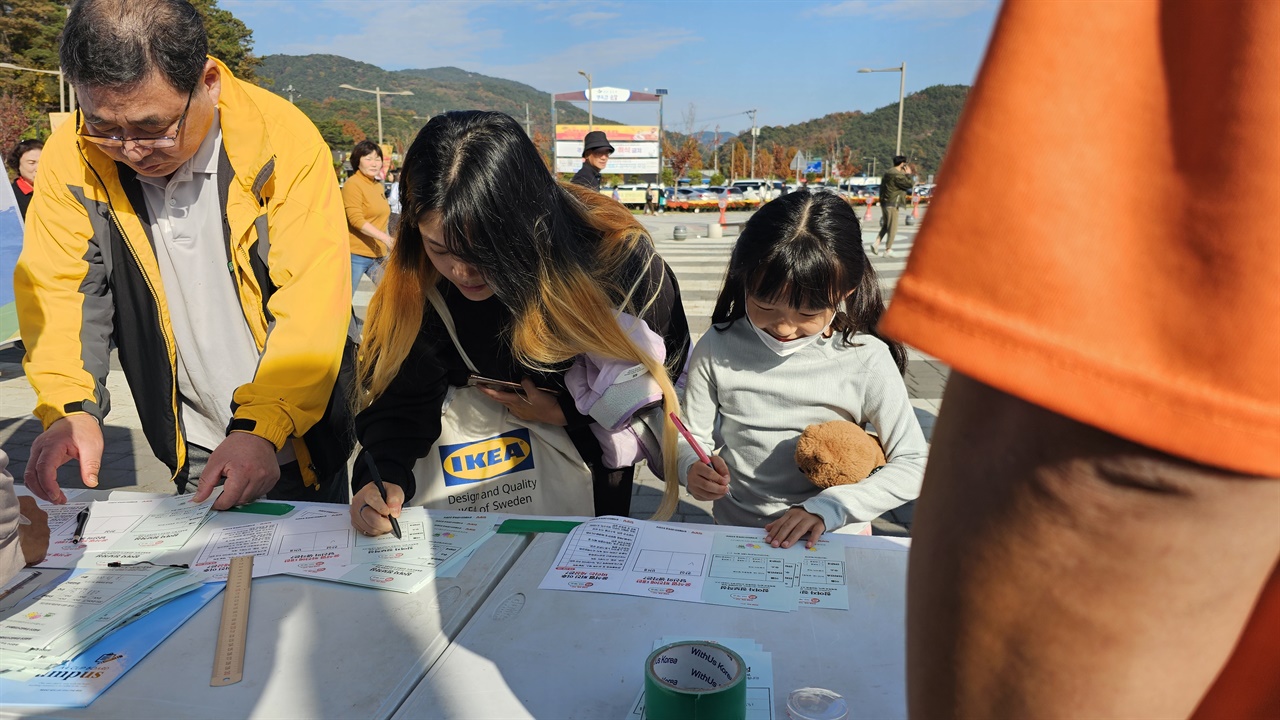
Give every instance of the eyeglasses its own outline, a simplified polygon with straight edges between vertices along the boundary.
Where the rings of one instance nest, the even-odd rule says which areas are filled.
[[[134,147],[150,149],[167,149],[176,146],[178,138],[188,113],[195,88],[194,86],[188,96],[184,110],[177,122],[172,135],[168,135],[157,137],[146,137],[102,136],[87,134],[82,117],[80,124],[80,137],[101,147],[110,148],[124,148],[127,143],[132,143]]]

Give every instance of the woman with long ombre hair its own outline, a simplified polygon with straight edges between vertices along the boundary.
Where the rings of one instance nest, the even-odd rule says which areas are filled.
[[[600,443],[566,386],[564,375],[575,359],[588,354],[634,367],[641,364],[661,388],[663,416],[679,409],[673,381],[681,374],[689,348],[689,332],[675,277],[655,251],[646,231],[624,207],[601,195],[556,181],[521,126],[504,113],[452,112],[433,118],[419,133],[406,154],[399,184],[405,214],[382,280],[370,303],[358,365],[357,435],[387,487],[384,503],[365,457],[357,458],[353,479],[352,525],[373,536],[390,531],[390,520],[418,491],[412,467],[441,435],[441,409],[451,388],[465,387],[473,374],[523,386],[515,393],[481,385],[481,390],[523,421],[564,427],[591,473],[596,514],[628,515],[632,468],[605,468]],[[666,489],[655,519],[669,519],[678,502],[675,433],[667,419],[661,443]],[[622,312],[644,320],[665,347],[665,364],[641,348],[618,320]],[[451,337],[427,290],[434,287],[452,319],[457,339]]]

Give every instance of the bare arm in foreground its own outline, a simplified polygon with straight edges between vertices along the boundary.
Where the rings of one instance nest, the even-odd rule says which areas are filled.
[[[954,372],[947,388],[916,516],[908,585],[908,697],[913,718],[1189,717],[1226,660],[1280,554],[1280,481],[1234,474],[1184,461],[1072,421]]]

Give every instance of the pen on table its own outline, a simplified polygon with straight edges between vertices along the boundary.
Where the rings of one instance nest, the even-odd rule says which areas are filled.
[[[89,519],[90,512],[88,504],[83,509],[78,512],[76,520],[76,524],[72,539],[73,544],[78,544],[80,543]]]
[[[701,447],[690,432],[675,413],[671,412],[669,415],[676,428],[696,453],[701,461],[710,467],[711,465],[711,458]]]
[[[372,475],[373,481],[378,489],[384,502],[387,500],[387,494],[385,486],[376,465],[369,452],[365,451],[363,454],[364,459]],[[396,517],[388,516],[392,528],[392,532],[397,539],[402,539],[402,533]]]

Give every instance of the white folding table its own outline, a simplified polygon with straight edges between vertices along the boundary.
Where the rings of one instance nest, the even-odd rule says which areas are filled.
[[[537,588],[561,547],[565,535],[538,535],[394,715],[397,720],[424,718],[544,718],[596,720],[624,718],[643,685],[643,664],[658,637],[682,635],[754,639],[773,655],[774,719],[784,720],[787,694],[798,687],[821,686],[842,694],[850,704],[850,717],[905,718],[905,594],[908,549],[901,542],[877,537],[830,535],[845,544],[850,596],[850,611],[805,608],[786,613],[620,595],[543,590]]]
[[[490,538],[476,551],[456,578],[440,578],[413,594],[387,592],[311,579],[282,576],[255,579],[252,588],[243,681],[226,687],[209,687],[223,598],[220,593],[87,708],[64,710],[35,707],[5,707],[0,697],[0,717],[81,718],[388,718],[424,675],[530,541],[526,535],[498,535]],[[241,524],[231,513],[218,524]],[[262,516],[244,515],[243,522],[261,521]],[[94,499],[96,492],[75,499]]]

